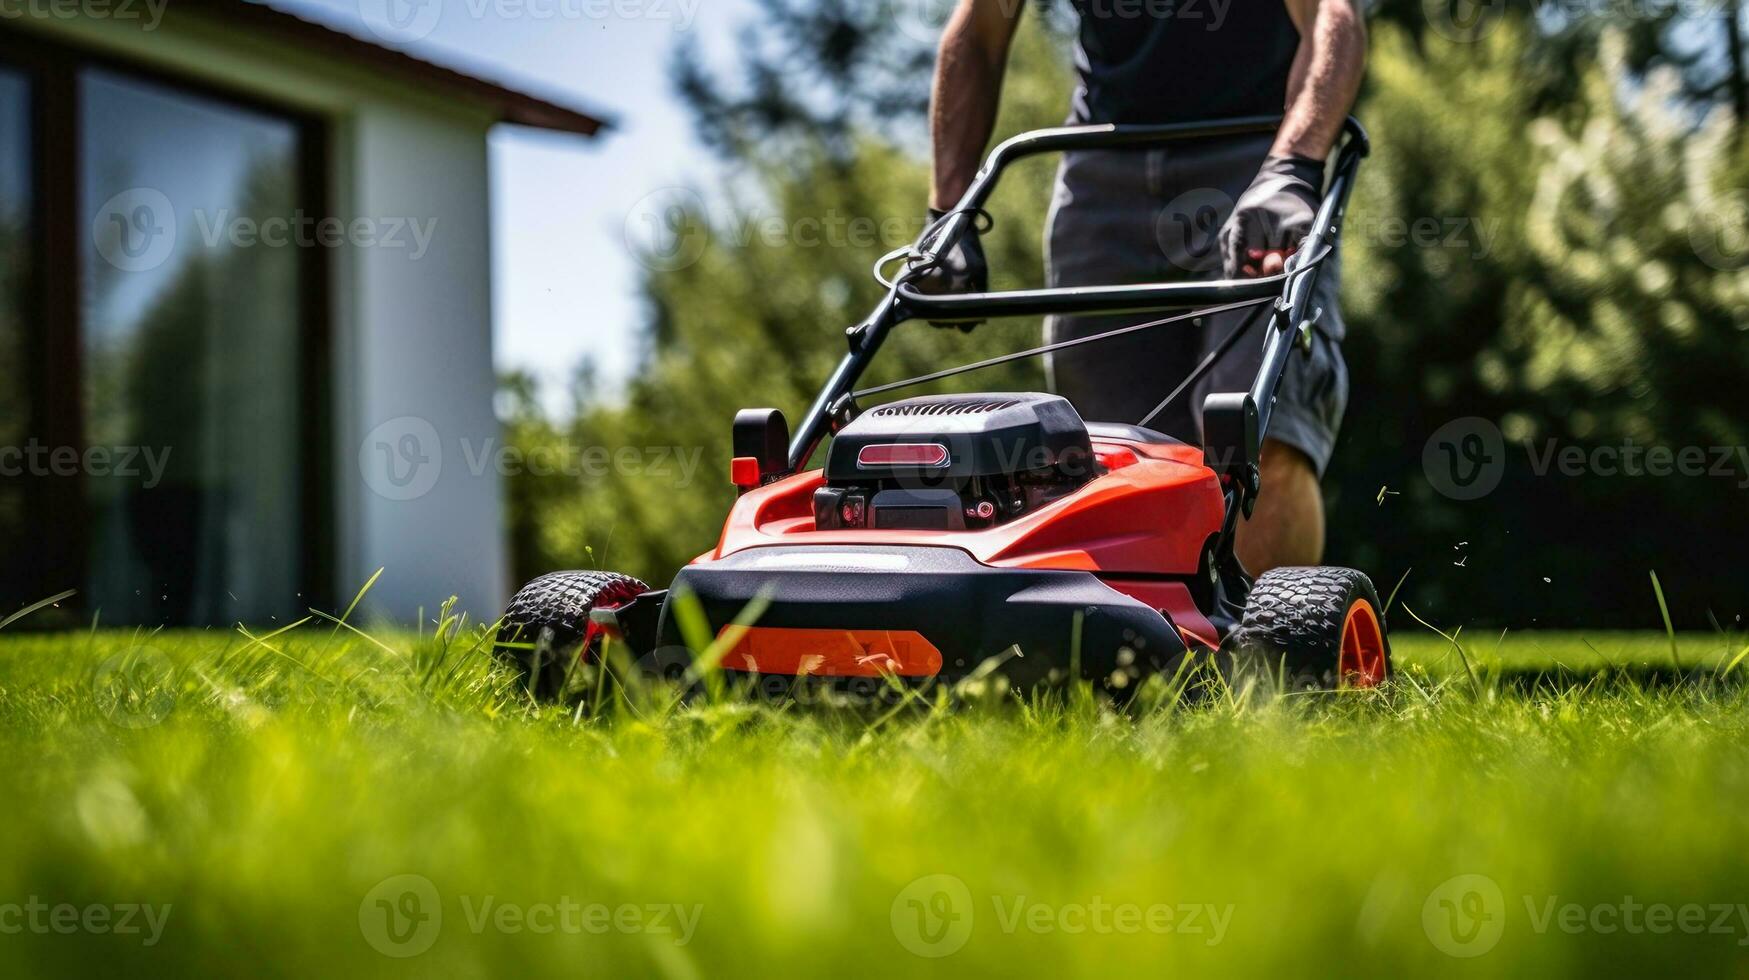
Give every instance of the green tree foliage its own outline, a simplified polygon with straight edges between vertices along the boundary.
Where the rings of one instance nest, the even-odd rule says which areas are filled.
[[[590,447],[629,448],[644,462],[666,456],[698,460],[688,480],[675,465],[654,473],[648,465],[581,466],[584,476],[522,474],[513,479],[510,491],[515,571],[523,578],[556,567],[601,564],[660,581],[714,542],[735,490],[727,483],[729,421],[737,408],[769,404],[796,421],[847,347],[842,332],[864,316],[882,294],[869,269],[879,256],[916,238],[925,220],[927,165],[913,150],[866,131],[844,158],[822,142],[782,141],[785,149],[742,143],[740,178],[705,194],[680,193],[655,205],[674,225],[664,234],[673,256],[645,254],[651,320],[646,360],[619,402],[590,401],[585,377],[576,418],[561,425],[541,415],[524,380],[512,384],[508,439],[518,447],[583,459]],[[998,289],[1040,284],[1042,224],[1053,172],[1051,161],[1041,160],[1007,175],[990,209],[996,223],[986,242]],[[971,335],[912,322],[896,331],[866,383],[898,379],[989,355],[999,336],[1004,347],[1036,343],[1036,321],[990,324]],[[1069,76],[1059,39],[1031,24],[1017,40],[1016,69],[1005,95],[998,131],[1007,134],[1061,122]],[[960,378],[946,390],[1038,389],[1044,381],[1036,364]]]
[[[1716,545],[1749,531],[1742,502],[1749,461],[1736,454],[1725,475],[1656,475],[1646,449],[1704,452],[1708,471],[1749,437],[1749,405],[1732,392],[1747,367],[1744,238],[1743,154],[1732,149],[1733,116],[1719,105],[1700,121],[1672,66],[1634,74],[1625,35],[1605,35],[1599,60],[1574,76],[1574,100],[1544,111],[1533,88],[1520,83],[1528,52],[1540,42],[1525,23],[1509,23],[1475,43],[1414,46],[1406,32],[1376,30],[1364,116],[1377,149],[1363,171],[1348,229],[1349,266],[1343,302],[1351,324],[1347,348],[1356,388],[1333,471],[1332,555],[1393,579],[1414,567],[1405,596],[1423,612],[1520,624],[1644,625],[1656,609],[1646,571],[1657,568],[1685,622],[1730,621],[1741,607],[1732,558]],[[1429,477],[1441,461],[1423,458],[1440,427],[1472,416],[1499,428],[1503,458],[1498,489],[1477,500],[1453,500]],[[1398,222],[1431,230],[1418,242]],[[1558,453],[1584,460],[1563,468]]]
[[[1657,567],[1682,621],[1731,620],[1740,597],[1722,584],[1735,569],[1715,544],[1749,534],[1748,459],[1723,477],[1564,475],[1546,453],[1547,440],[1588,455],[1598,447],[1742,445],[1749,436],[1749,408],[1730,383],[1747,369],[1743,187],[1749,174],[1727,97],[1696,82],[1707,62],[1682,30],[1645,20],[1617,32],[1508,4],[1489,27],[1455,39],[1399,3],[1383,3],[1374,24],[1368,83],[1359,111],[1375,141],[1347,220],[1344,298],[1354,393],[1329,481],[1331,560],[1369,569],[1386,589],[1412,568],[1403,596],[1422,615],[1513,624],[1644,625],[1655,611],[1645,572]],[[920,144],[896,121],[857,116],[854,86],[759,117],[759,85],[723,86],[688,68],[680,82],[736,134],[716,141],[741,174],[705,198],[679,198],[670,233],[697,246],[647,257],[651,316],[643,368],[617,399],[580,392],[574,421],[542,419],[525,391],[512,418],[512,439],[522,445],[677,447],[701,460],[691,478],[618,469],[585,478],[519,476],[512,488],[518,573],[601,563],[660,581],[713,542],[734,492],[726,483],[728,420],[737,407],[774,404],[795,420],[844,349],[840,333],[879,298],[868,264],[918,231],[927,171]],[[1070,83],[1062,36],[1045,18],[1029,17],[1011,63],[997,138],[1061,120]],[[990,252],[998,288],[1036,285],[1053,162],[1041,159],[1015,172],[996,196]],[[901,329],[869,382],[902,377],[1036,343],[1037,321],[989,324],[970,336],[916,324]],[[1500,488],[1476,501],[1442,495],[1423,456],[1440,427],[1472,416],[1500,433],[1504,457]],[[958,390],[1040,387],[1037,365],[954,378]],[[809,243],[803,236],[829,217],[875,231],[864,238]],[[888,57],[876,45],[814,76],[874,79],[855,59]],[[769,76],[771,65],[750,47],[748,80]],[[815,27],[782,36],[829,37]]]

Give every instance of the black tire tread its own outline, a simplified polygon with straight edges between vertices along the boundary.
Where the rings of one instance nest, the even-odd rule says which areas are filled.
[[[650,588],[641,580],[614,572],[590,570],[555,571],[535,578],[519,589],[509,602],[499,628],[499,641],[543,644],[547,649],[498,648],[500,655],[517,665],[537,698],[558,697],[570,667],[571,654],[584,637],[591,610],[604,599],[623,601]]]
[[[1241,621],[1228,639],[1235,656],[1244,665],[1284,675],[1290,687],[1335,688],[1339,681],[1340,647],[1347,610],[1356,599],[1365,598],[1379,614],[1381,628],[1385,627],[1383,609],[1370,578],[1355,569],[1325,566],[1276,568],[1259,576],[1251,588]],[[1387,677],[1391,671],[1388,632],[1385,640]]]

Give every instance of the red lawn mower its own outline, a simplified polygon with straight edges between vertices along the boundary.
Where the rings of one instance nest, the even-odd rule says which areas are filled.
[[[536,696],[558,696],[575,664],[598,657],[603,636],[614,635],[658,671],[688,662],[675,604],[696,601],[721,649],[723,671],[781,689],[803,678],[873,686],[958,679],[999,657],[1001,672],[1021,686],[1078,676],[1118,689],[1151,672],[1176,672],[1196,654],[1259,659],[1293,687],[1375,686],[1391,671],[1383,610],[1368,576],[1345,567],[1282,568],[1252,579],[1233,553],[1236,526],[1260,494],[1259,455],[1279,380],[1297,348],[1308,348],[1317,313],[1309,307],[1321,264],[1331,252],[1367,137],[1350,118],[1328,191],[1310,232],[1279,275],[1252,279],[925,295],[901,273],[871,315],[847,331],[850,348],[791,436],[776,409],[744,409],[734,418],[732,481],[741,490],[715,547],[684,568],[666,591],[608,571],[560,571],[533,579],[514,596],[500,628],[500,651],[519,666]],[[1250,315],[1167,399],[1183,394],[1260,316],[1269,316],[1261,368],[1249,391],[1209,394],[1202,409],[1204,446],[1193,446],[1135,424],[1085,422],[1065,398],[1039,393],[924,395],[863,408],[860,399],[1073,345],[1249,306]],[[908,320],[971,322],[995,317],[1188,310],[1188,312],[858,391],[855,386],[893,328]],[[923,237],[937,253],[968,231],[1005,167],[1024,156],[1069,150],[1125,148],[1275,130],[1279,116],[1189,124],[1067,127],[1024,133],[997,146],[959,204]],[[823,469],[804,469],[829,437]]]

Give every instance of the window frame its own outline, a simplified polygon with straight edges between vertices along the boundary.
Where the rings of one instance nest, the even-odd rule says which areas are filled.
[[[29,431],[46,445],[86,449],[83,401],[82,234],[79,149],[82,69],[93,68],[281,120],[293,126],[298,142],[298,204],[307,214],[330,215],[331,125],[320,115],[161,66],[47,39],[31,31],[0,23],[0,66],[26,76],[30,93],[31,215],[29,232],[31,270],[23,305],[32,328],[25,331],[26,371],[36,378]],[[335,490],[333,480],[332,250],[315,247],[302,249],[298,286],[301,304],[297,377],[300,405],[295,443],[300,448],[298,493],[301,543],[295,577],[304,604],[320,609],[333,604]],[[80,592],[60,605],[78,622],[94,614],[82,599],[90,579],[89,496],[83,473],[66,479],[25,479],[27,515],[44,529],[45,547],[36,555],[37,579],[49,589],[41,596],[10,597],[24,604],[71,587]]]

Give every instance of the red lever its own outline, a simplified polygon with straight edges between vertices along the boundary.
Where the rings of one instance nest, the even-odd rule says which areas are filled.
[[[734,457],[731,462],[730,473],[732,484],[743,489],[750,489],[758,486],[760,482],[760,469],[759,460],[754,457]]]

